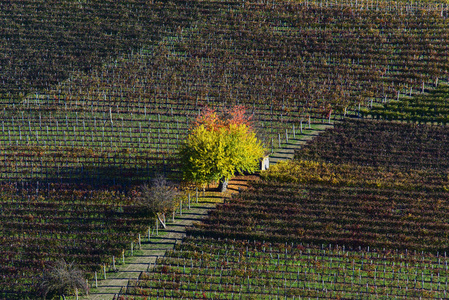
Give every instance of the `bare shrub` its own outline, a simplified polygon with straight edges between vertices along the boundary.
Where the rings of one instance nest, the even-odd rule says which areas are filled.
[[[180,194],[177,188],[167,181],[165,177],[160,175],[152,180],[151,185],[143,185],[141,188],[141,193],[137,200],[138,205],[143,207],[151,214],[157,217],[161,214],[165,214],[174,211],[177,204],[178,198]]]
[[[64,300],[66,295],[74,295],[76,290],[88,294],[88,286],[84,276],[83,272],[72,263],[68,264],[65,260],[62,259],[57,261],[52,267],[45,271],[39,285],[39,294],[44,297],[50,296],[50,298],[63,296]]]

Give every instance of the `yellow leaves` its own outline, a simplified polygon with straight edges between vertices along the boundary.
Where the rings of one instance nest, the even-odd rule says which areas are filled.
[[[264,155],[264,150],[261,144],[257,139],[255,135],[246,124],[235,124],[231,123],[224,127],[214,128],[201,124],[192,129],[186,140],[180,147],[180,155],[184,180],[194,182],[203,186],[213,181],[217,181],[221,178],[229,179],[237,172],[252,172],[257,169],[259,160]]]
[[[424,183],[422,179],[424,177],[419,170],[412,170],[408,172],[400,171],[388,171],[373,167],[352,165],[348,164],[336,165],[329,163],[323,163],[311,161],[295,161],[279,163],[273,166],[267,171],[261,172],[261,177],[266,180],[275,180],[281,182],[285,182],[311,184],[319,184],[337,186],[358,186],[380,188],[393,188],[403,190],[421,190]],[[442,181],[433,181],[434,188],[449,191],[449,186],[444,178]]]

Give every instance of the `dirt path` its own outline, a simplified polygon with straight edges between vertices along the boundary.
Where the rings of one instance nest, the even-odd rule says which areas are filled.
[[[98,280],[98,288],[92,288],[90,296],[79,297],[80,300],[110,300],[119,295],[122,289],[124,293],[129,280],[135,280],[139,277],[140,273],[145,271],[153,265],[158,257],[164,256],[166,250],[173,249],[174,244],[181,241],[185,235],[187,227],[207,216],[208,211],[215,208],[216,204],[223,202],[223,199],[231,197],[232,193],[237,193],[241,189],[245,189],[248,185],[248,181],[259,179],[258,175],[252,175],[248,176],[239,176],[233,179],[229,182],[228,193],[224,195],[217,192],[208,191],[204,194],[199,192],[198,203],[192,204],[191,209],[184,209],[182,215],[177,215],[174,223],[168,223],[166,229],[160,231],[158,236],[152,237],[149,242],[147,238],[143,238],[140,250],[136,250],[133,257],[125,259],[125,266],[117,262],[118,272],[106,272],[107,280]],[[289,159],[293,159],[295,150],[298,149],[308,141],[312,139],[326,129],[334,125],[320,124],[311,129],[305,129],[302,134],[290,139],[288,143],[282,148],[270,155],[270,165]],[[103,272],[97,278],[103,278]],[[95,286],[95,282],[91,283]]]

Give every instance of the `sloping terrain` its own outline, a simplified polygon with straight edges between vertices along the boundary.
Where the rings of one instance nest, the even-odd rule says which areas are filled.
[[[427,153],[433,153],[435,146],[443,145],[447,129],[422,125],[369,121],[345,121],[313,141],[297,153],[298,157],[306,157],[311,154],[311,149],[321,149],[313,157],[332,161],[299,160],[277,164],[261,174],[264,180],[253,184],[252,188],[240,194],[211,212],[205,221],[190,228],[184,242],[158,260],[153,271],[142,273],[139,280],[130,282],[124,299],[156,299],[160,297],[183,298],[230,299],[237,297],[244,299],[260,299],[312,297],[320,299],[389,299],[396,296],[411,299],[424,299],[443,298],[447,296],[447,267],[449,243],[447,232],[448,204],[448,169],[435,169],[434,164],[446,159],[435,156],[434,161],[420,160]],[[385,159],[370,165],[366,163],[364,150],[371,149],[371,143],[392,147],[402,144],[401,140],[413,140],[416,128],[434,133],[434,143],[410,143],[400,155],[410,158],[409,165],[395,165],[396,153],[387,151],[380,152]],[[345,134],[370,137],[370,142],[353,145],[337,143],[332,139]],[[342,152],[353,158],[351,162],[340,162],[339,152],[330,147],[333,142]],[[401,138],[396,142],[397,135],[391,134],[387,137],[381,133],[401,132]],[[420,155],[414,155],[418,147]]]
[[[179,162],[176,158],[177,145],[183,140],[194,117],[207,105],[219,110],[242,103],[251,115],[259,136],[269,150],[283,147],[305,125],[332,121],[348,116],[355,117],[367,113],[363,108],[381,107],[400,115],[408,109],[394,102],[425,93],[445,81],[449,65],[447,3],[440,1],[299,1],[295,2],[179,1],[33,1],[0,1],[0,161],[2,188],[2,237],[2,281],[1,297],[31,298],[34,281],[61,253],[86,251],[86,270],[95,271],[124,245],[106,236],[126,231],[128,236],[120,239],[127,243],[140,232],[145,221],[131,206],[135,188],[159,172],[177,180]],[[331,138],[323,144],[311,145],[306,155],[321,162],[334,161],[324,175],[312,168],[308,174],[294,174],[295,165],[271,177],[310,184],[308,195],[324,200],[313,217],[320,232],[328,225],[332,238],[325,234],[307,240],[311,247],[338,241],[354,248],[367,246],[366,236],[375,232],[374,247],[418,249],[426,263],[408,270],[416,274],[396,277],[397,268],[384,268],[384,278],[392,286],[399,282],[413,285],[398,284],[388,292],[384,283],[382,296],[402,296],[445,297],[444,282],[435,278],[445,278],[443,270],[432,272],[428,268],[444,265],[439,260],[446,246],[445,236],[436,237],[444,226],[445,210],[439,215],[429,206],[444,207],[446,177],[444,144],[435,149],[433,141],[447,141],[435,127],[407,127],[406,133],[420,136],[422,144],[413,136],[399,144],[366,132],[367,127],[373,132],[397,125],[354,125],[365,129],[360,133],[347,122],[335,131],[335,139],[345,136],[344,132],[370,140],[355,152],[349,149],[362,141],[341,142]],[[272,220],[261,225],[248,219],[246,227],[229,227],[227,232],[244,239],[253,234],[263,241],[270,238],[275,250],[292,238],[298,250],[304,248],[298,236],[311,234],[304,224],[285,218],[299,229],[295,234],[286,232],[281,217],[268,215]],[[361,213],[345,216],[344,230],[338,230],[332,213],[322,214],[347,198],[355,203],[362,194],[368,199]],[[447,114],[443,104],[433,103],[404,116],[404,120],[445,123]],[[373,275],[362,273],[355,295],[345,284],[341,295],[328,294],[329,297],[356,297],[381,284],[363,281]],[[380,182],[376,178],[344,180],[342,162],[351,163],[353,172],[379,174]],[[323,284],[311,286],[305,273],[300,288],[313,294],[318,290],[334,290],[319,277],[312,280]],[[390,223],[411,224],[409,234],[378,227],[382,216]],[[267,298],[287,293],[276,273]],[[211,287],[193,285],[193,278],[188,278],[188,290],[197,293],[214,293]],[[207,223],[190,231],[192,239],[213,229]],[[357,225],[358,219],[371,214],[378,214],[371,224]],[[348,188],[349,195],[334,194],[334,184]],[[395,199],[395,205],[374,209],[384,199]],[[75,235],[89,239],[85,247],[76,246]],[[93,254],[85,249],[99,248],[99,240],[107,240],[99,253]],[[384,138],[399,136],[404,128],[390,130]],[[99,231],[94,239],[83,231],[93,227]],[[44,241],[55,241],[58,236],[67,244],[55,246]],[[248,291],[250,298],[253,282],[242,280]],[[318,194],[316,184],[324,184],[326,193]],[[296,197],[299,190],[294,183],[289,189]],[[399,181],[399,185],[387,184],[386,177]],[[430,210],[428,215],[418,216],[419,209]],[[438,116],[429,119],[433,105]],[[411,189],[405,198],[401,193],[407,186]],[[387,256],[387,261],[400,259],[397,255]],[[358,191],[364,184],[369,186],[367,192]],[[364,163],[381,169],[364,169]],[[416,206],[410,198],[423,199]],[[429,249],[417,247],[421,240]],[[233,288],[232,295],[243,292]],[[353,267],[352,279],[358,279]],[[334,196],[338,203],[328,203]],[[238,285],[228,277],[229,284]],[[404,158],[413,159],[409,165]],[[238,272],[246,278],[250,274]]]

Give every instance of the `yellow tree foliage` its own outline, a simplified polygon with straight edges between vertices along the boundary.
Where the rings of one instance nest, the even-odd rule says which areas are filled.
[[[223,181],[227,182],[235,173],[252,172],[257,171],[260,159],[264,154],[264,150],[261,143],[257,138],[255,133],[250,126],[249,119],[244,117],[244,109],[239,106],[228,112],[226,116],[218,117],[217,113],[213,110],[207,109],[197,119],[187,138],[180,148],[180,157],[182,166],[183,180],[196,184],[204,188],[209,183],[219,181]]]

